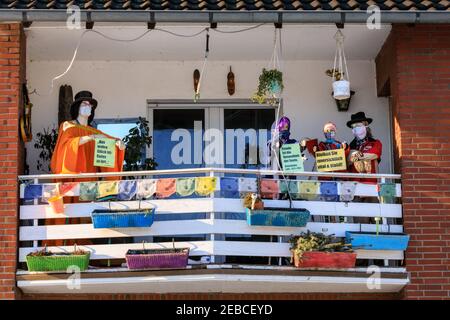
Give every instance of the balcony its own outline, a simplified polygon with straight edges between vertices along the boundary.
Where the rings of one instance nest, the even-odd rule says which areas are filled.
[[[345,269],[297,269],[290,264],[289,236],[308,230],[344,237],[346,231],[377,231],[391,233],[403,232],[400,175],[386,174],[366,175],[308,172],[290,174],[290,179],[313,181],[324,177],[338,178],[342,182],[356,177],[375,178],[381,183],[395,182],[397,202],[391,203],[379,203],[377,185],[357,183],[354,193],[355,199],[350,202],[315,200],[293,200],[292,208],[305,208],[312,214],[305,228],[265,226],[250,226],[245,219],[245,209],[240,198],[227,198],[220,189],[220,177],[245,177],[254,179],[261,177],[278,181],[282,180],[282,173],[277,171],[233,169],[202,168],[198,169],[166,170],[114,173],[67,175],[40,175],[20,176],[22,199],[26,183],[39,184],[52,183],[56,181],[97,181],[102,178],[113,177],[120,179],[149,179],[169,177],[194,177],[211,176],[218,177],[215,191],[209,195],[146,200],[83,202],[66,204],[64,214],[54,214],[49,205],[38,200],[23,200],[20,206],[20,229],[19,268],[17,272],[17,286],[26,293],[111,293],[245,292],[398,292],[410,281],[403,264],[404,252],[397,250],[367,250],[357,249],[357,267]],[[43,241],[78,242],[78,247],[91,253],[89,270],[81,273],[77,290],[67,284],[74,280],[74,274],[57,272],[28,272],[26,264],[26,255],[43,248]],[[189,265],[183,269],[130,271],[125,265],[125,255],[128,249],[142,249],[143,245],[148,249],[157,248],[190,247]],[[90,219],[94,209],[139,209],[155,207],[155,222],[147,228],[95,229]],[[263,199],[265,208],[289,208],[290,204],[288,200]],[[48,246],[51,252],[66,252],[74,250],[72,245]],[[209,257],[209,263],[201,263],[200,257]],[[377,226],[371,218],[382,218]],[[66,222],[62,224],[51,223],[62,219]],[[379,283],[375,289],[367,283]],[[343,193],[338,182],[338,195]]]

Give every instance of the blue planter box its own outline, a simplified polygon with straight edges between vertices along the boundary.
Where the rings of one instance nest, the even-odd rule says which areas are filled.
[[[149,209],[125,210],[107,210],[109,209],[94,210],[92,213],[92,221],[95,228],[118,228],[141,227],[149,227],[153,224],[154,218],[154,214],[155,208]]]
[[[370,250],[400,250],[405,251],[408,245],[409,235],[402,233],[379,233],[378,235],[374,232],[352,232],[346,231],[346,242],[351,243],[352,247],[359,249]]]
[[[305,209],[298,209],[274,208],[259,210],[253,210],[246,208],[247,221],[248,225],[259,226],[269,226],[292,227],[302,227],[306,226],[310,216],[310,212]]]

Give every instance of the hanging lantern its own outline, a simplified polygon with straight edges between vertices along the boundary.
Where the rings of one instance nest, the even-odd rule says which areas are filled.
[[[336,51],[334,60],[334,64],[332,72],[333,84],[333,97],[338,100],[342,100],[347,99],[351,97],[350,87],[349,76],[345,54],[344,47],[344,36],[340,30],[338,30],[334,37],[336,41]]]

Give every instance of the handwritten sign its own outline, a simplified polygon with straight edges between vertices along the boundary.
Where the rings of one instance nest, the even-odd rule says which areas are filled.
[[[99,138],[95,139],[94,162],[94,166],[113,168],[115,165],[115,140],[106,138]]]
[[[326,172],[343,170],[347,169],[345,153],[344,149],[336,149],[334,150],[319,151],[315,153],[317,168],[318,172]]]
[[[304,170],[303,161],[300,149],[300,146],[297,142],[292,144],[286,144],[281,147],[280,151],[282,166],[284,172],[303,172]]]

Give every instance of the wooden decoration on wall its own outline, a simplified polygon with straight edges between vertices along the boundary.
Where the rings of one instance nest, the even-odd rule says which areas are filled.
[[[194,86],[194,92],[197,93],[198,85],[199,85],[200,75],[200,71],[197,69],[195,69],[193,74]]]
[[[227,86],[229,95],[233,95],[235,92],[235,76],[232,70],[230,65],[230,70],[227,76]]]

